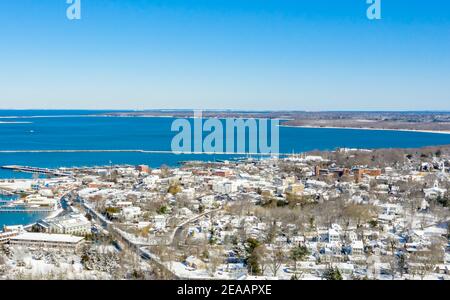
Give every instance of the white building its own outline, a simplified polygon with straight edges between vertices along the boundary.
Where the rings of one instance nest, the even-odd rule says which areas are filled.
[[[215,196],[213,195],[209,195],[205,196],[201,198],[201,202],[204,206],[208,208],[212,207],[215,201]]]
[[[84,237],[79,237],[63,234],[34,233],[28,232],[22,232],[15,236],[11,237],[9,243],[13,245],[18,245],[30,247],[42,247],[61,248],[78,249],[80,245],[82,245],[84,241]]]
[[[402,213],[402,206],[398,204],[393,204],[387,203],[381,205],[382,210],[382,214],[387,215],[398,215]]]
[[[424,189],[425,197],[428,199],[434,199],[438,197],[443,197],[447,191],[446,189],[440,188],[437,181],[436,180],[433,187],[428,189]]]
[[[137,218],[141,215],[141,210],[139,207],[135,207],[134,206],[130,207],[126,207],[122,208],[121,213],[122,216],[127,220],[133,220]]]
[[[184,189],[176,196],[179,197],[189,199],[193,199],[195,196],[195,189],[193,188],[186,188],[188,189]]]
[[[91,233],[91,222],[85,217],[81,214],[72,214],[48,220],[43,220],[38,222],[37,225],[43,232],[63,234],[68,234],[82,236],[86,235]]]
[[[354,241],[353,241],[351,245],[352,254],[355,255],[363,255],[364,253],[364,246],[362,241],[358,240]]]
[[[153,221],[155,229],[160,230],[164,229],[166,226],[166,217],[162,215],[157,215],[153,217]]]
[[[238,191],[238,186],[236,182],[228,181],[214,181],[212,185],[212,188],[214,192],[222,194],[227,194],[234,193]]]
[[[331,243],[336,242],[340,242],[340,236],[339,232],[335,229],[334,228],[330,228],[328,231],[328,241]]]
[[[124,208],[125,207],[129,207],[133,206],[133,202],[129,201],[119,201],[114,204],[118,207]]]
[[[52,198],[45,197],[35,194],[34,194],[27,197],[23,200],[23,202],[30,206],[38,206],[44,208],[44,207],[52,209],[56,209],[58,203],[56,199]]]

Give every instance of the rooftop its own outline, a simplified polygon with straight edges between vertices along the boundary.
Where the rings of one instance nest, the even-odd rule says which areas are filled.
[[[37,233],[24,232],[12,238],[11,239],[11,240],[20,241],[34,241],[62,243],[77,243],[83,240],[85,238],[81,237],[78,237],[70,235],[61,234],[57,234]]]

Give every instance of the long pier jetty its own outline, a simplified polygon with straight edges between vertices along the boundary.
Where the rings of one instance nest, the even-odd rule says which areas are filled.
[[[54,211],[54,209],[50,209],[34,208],[18,208],[5,206],[1,207],[0,205],[0,213],[49,213]]]
[[[35,167],[23,166],[12,165],[10,166],[2,166],[1,169],[16,171],[20,172],[31,173],[43,174],[56,176],[63,177],[71,176],[73,174],[63,172],[56,170],[45,168],[39,168]]]
[[[14,194],[15,193],[2,189],[0,189],[0,195],[7,196],[13,196]]]

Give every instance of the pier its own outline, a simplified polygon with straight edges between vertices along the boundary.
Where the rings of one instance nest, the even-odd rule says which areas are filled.
[[[12,196],[15,194],[11,192],[6,190],[0,189],[0,195],[7,196]]]
[[[23,166],[12,165],[10,166],[2,166],[1,169],[10,170],[19,172],[32,173],[51,175],[61,177],[65,177],[70,176],[73,174],[67,173],[66,173],[56,170],[46,168],[42,168]]]
[[[21,208],[0,206],[0,213],[49,213],[55,211],[55,209],[51,209],[33,208]]]

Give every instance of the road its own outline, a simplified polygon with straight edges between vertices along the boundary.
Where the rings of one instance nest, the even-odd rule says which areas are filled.
[[[173,232],[171,236],[169,244],[173,246],[176,246],[176,242],[180,240],[181,234],[183,232],[184,228],[186,225],[195,221],[204,216],[221,210],[223,208],[219,208],[213,210],[207,211],[183,222],[176,227]]]
[[[92,217],[100,222],[101,226],[112,234],[117,237],[126,245],[133,251],[138,255],[145,260],[151,261],[157,265],[170,273],[176,279],[180,278],[162,262],[159,257],[147,250],[142,248],[142,246],[127,238],[121,231],[114,228],[114,224],[89,206],[82,198],[78,198],[82,208],[87,212],[94,216]]]

